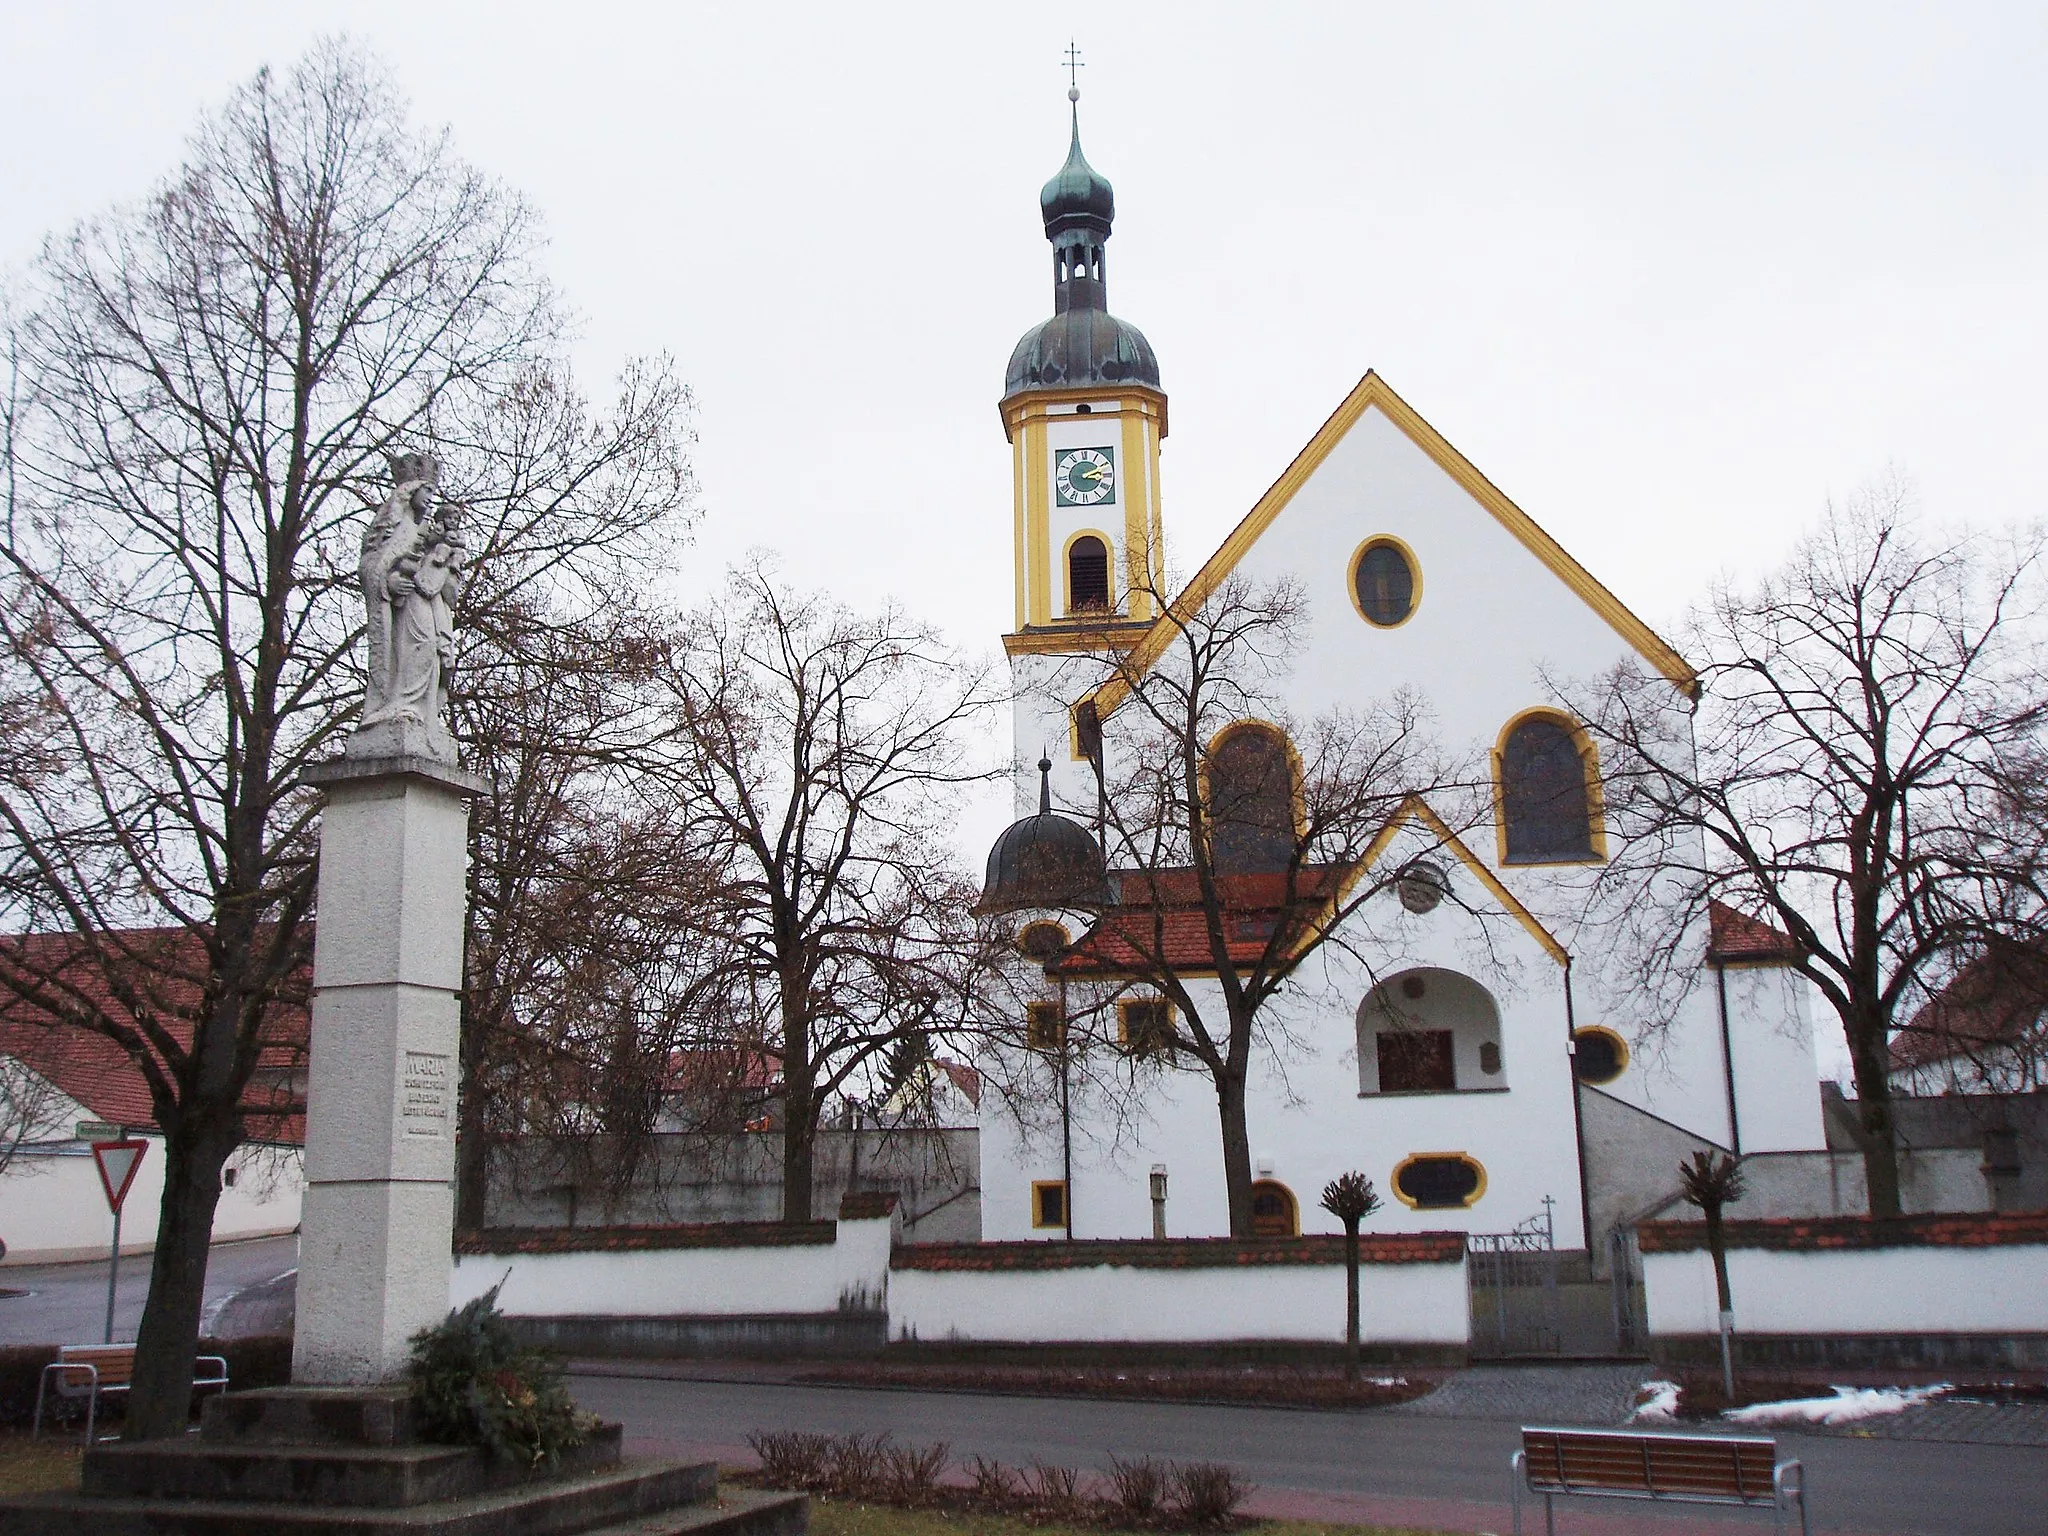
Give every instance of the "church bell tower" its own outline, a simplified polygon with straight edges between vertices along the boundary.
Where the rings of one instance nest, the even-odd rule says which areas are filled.
[[[1012,658],[1101,650],[1105,643],[1134,642],[1157,614],[1163,567],[1158,452],[1167,427],[1167,405],[1153,348],[1137,328],[1109,314],[1106,303],[1106,249],[1115,213],[1113,189],[1083,155],[1078,126],[1078,89],[1069,89],[1073,121],[1070,154],[1039,196],[1045,235],[1052,248],[1054,314],[1021,338],[1010,359],[1000,411],[1013,456],[1015,523],[1015,622],[1004,643]],[[1037,746],[1020,740],[1019,750],[1035,758]]]

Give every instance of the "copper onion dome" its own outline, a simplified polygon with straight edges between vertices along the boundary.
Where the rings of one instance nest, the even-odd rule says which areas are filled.
[[[1001,834],[988,855],[984,889],[974,909],[977,914],[992,914],[1027,909],[1098,908],[1112,903],[1103,857],[1094,837],[1079,823],[1051,810],[1049,783],[1050,760],[1041,758],[1041,803],[1037,814],[1015,822]]]

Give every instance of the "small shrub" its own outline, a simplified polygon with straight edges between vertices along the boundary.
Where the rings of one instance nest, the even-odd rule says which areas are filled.
[[[1157,1518],[1165,1501],[1168,1479],[1167,1469],[1147,1456],[1128,1461],[1112,1455],[1109,1464],[1107,1501],[1120,1521],[1135,1525],[1148,1524]]]
[[[965,1464],[974,1498],[991,1511],[1000,1512],[1016,1505],[1020,1492],[1018,1478],[1014,1472],[999,1461],[977,1455]]]
[[[887,1447],[883,1454],[883,1472],[890,1496],[896,1500],[915,1504],[929,1501],[945,1468],[950,1448],[946,1441],[924,1446]]]
[[[1230,1524],[1243,1500],[1253,1491],[1253,1485],[1241,1481],[1230,1467],[1213,1463],[1189,1463],[1175,1468],[1172,1477],[1172,1509],[1179,1520],[1192,1527],[1224,1527]]]
[[[851,1499],[872,1499],[886,1496],[890,1488],[886,1475],[886,1459],[891,1437],[886,1433],[865,1436],[855,1433],[829,1439],[825,1459],[824,1483],[826,1491]]]
[[[798,1431],[749,1433],[748,1442],[760,1460],[762,1477],[769,1486],[798,1491],[813,1490],[822,1487],[827,1456],[832,1440],[827,1435]]]
[[[1057,1466],[1034,1460],[1030,1465],[1026,1475],[1027,1490],[1032,1504],[1044,1514],[1063,1521],[1076,1521],[1081,1513],[1078,1473],[1073,1468]]]
[[[496,1305],[498,1286],[448,1315],[443,1322],[413,1335],[408,1375],[419,1396],[423,1427],[430,1440],[483,1447],[495,1458],[534,1468],[554,1464],[562,1451],[584,1443],[597,1420],[579,1411],[568,1393],[560,1366],[548,1352],[521,1345]]]

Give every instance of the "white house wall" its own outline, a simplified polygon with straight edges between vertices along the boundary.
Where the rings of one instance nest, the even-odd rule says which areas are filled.
[[[1812,1151],[1827,1147],[1815,1062],[1810,984],[1788,967],[1730,967],[1725,971],[1740,1144],[1743,1152]]]
[[[7,1244],[7,1264],[58,1262],[105,1257],[111,1243],[113,1222],[90,1150],[80,1142],[57,1151],[24,1151],[0,1177],[0,1239]],[[243,1147],[230,1158],[228,1166],[236,1170],[236,1185],[222,1190],[213,1228],[215,1242],[290,1232],[298,1226],[303,1182],[302,1157],[298,1149]],[[154,1250],[166,1167],[161,1137],[152,1136],[124,1204],[121,1234],[123,1253],[145,1253]]]

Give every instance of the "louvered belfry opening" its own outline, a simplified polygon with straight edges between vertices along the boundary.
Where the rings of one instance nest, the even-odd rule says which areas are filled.
[[[1069,571],[1069,610],[1076,613],[1106,612],[1110,606],[1108,550],[1103,541],[1093,535],[1075,539],[1068,551]]]

